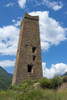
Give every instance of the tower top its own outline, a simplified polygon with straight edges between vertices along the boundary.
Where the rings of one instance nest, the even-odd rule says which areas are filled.
[[[24,16],[22,21],[21,22],[21,26],[22,24],[24,20],[24,19],[28,19],[32,20],[39,21],[39,16],[32,16],[26,13],[24,13]]]

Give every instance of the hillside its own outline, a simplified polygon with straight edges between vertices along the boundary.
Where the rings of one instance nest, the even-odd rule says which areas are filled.
[[[52,86],[50,90],[49,87],[47,87],[50,83],[50,81],[54,84],[51,86],[55,85],[56,87],[57,83],[59,85],[58,81],[59,82],[61,81],[57,80],[57,77],[55,78],[53,80],[49,80],[45,78],[37,81],[28,79],[22,82],[19,86],[15,86],[15,85],[10,87],[10,89],[6,91],[0,91],[0,100],[67,100],[67,89],[62,90],[60,91],[55,90],[57,89],[52,89]],[[48,88],[45,88],[46,87]]]
[[[4,89],[4,90],[8,89],[8,88],[11,84],[12,78],[12,74],[7,73],[0,65],[0,90]]]
[[[66,76],[67,74],[67,72],[65,72],[63,76]]]

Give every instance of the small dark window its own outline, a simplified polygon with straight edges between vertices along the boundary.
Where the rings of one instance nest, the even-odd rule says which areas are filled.
[[[33,53],[35,53],[36,49],[36,47],[33,47],[32,50]]]
[[[33,61],[35,61],[36,56],[33,56]]]
[[[28,65],[28,72],[32,72],[32,65]]]

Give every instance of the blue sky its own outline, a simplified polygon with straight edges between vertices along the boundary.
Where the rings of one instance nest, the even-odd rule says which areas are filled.
[[[42,58],[42,62],[43,76],[48,78],[52,78],[55,75],[61,74],[60,75],[64,74],[67,70],[67,36],[67,0],[61,1],[63,0],[9,0],[0,0],[0,66],[1,66],[7,71],[10,73],[13,73],[15,64],[16,54],[18,42],[20,29],[20,23],[24,15],[24,12],[28,13],[33,16],[39,15],[39,22],[40,32],[41,46]]]

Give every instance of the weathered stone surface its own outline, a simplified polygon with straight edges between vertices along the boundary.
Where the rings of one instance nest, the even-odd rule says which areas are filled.
[[[61,86],[61,87],[58,88],[58,92],[59,91],[67,89],[67,83],[63,83]]]
[[[40,40],[39,25],[39,17],[37,16],[31,16],[25,13],[22,21],[21,24],[20,34],[18,47],[16,59],[15,68],[12,82],[12,86],[14,84],[19,84],[24,80],[28,78],[34,79],[36,80],[41,78],[42,76],[42,68],[41,53],[41,49]]]

